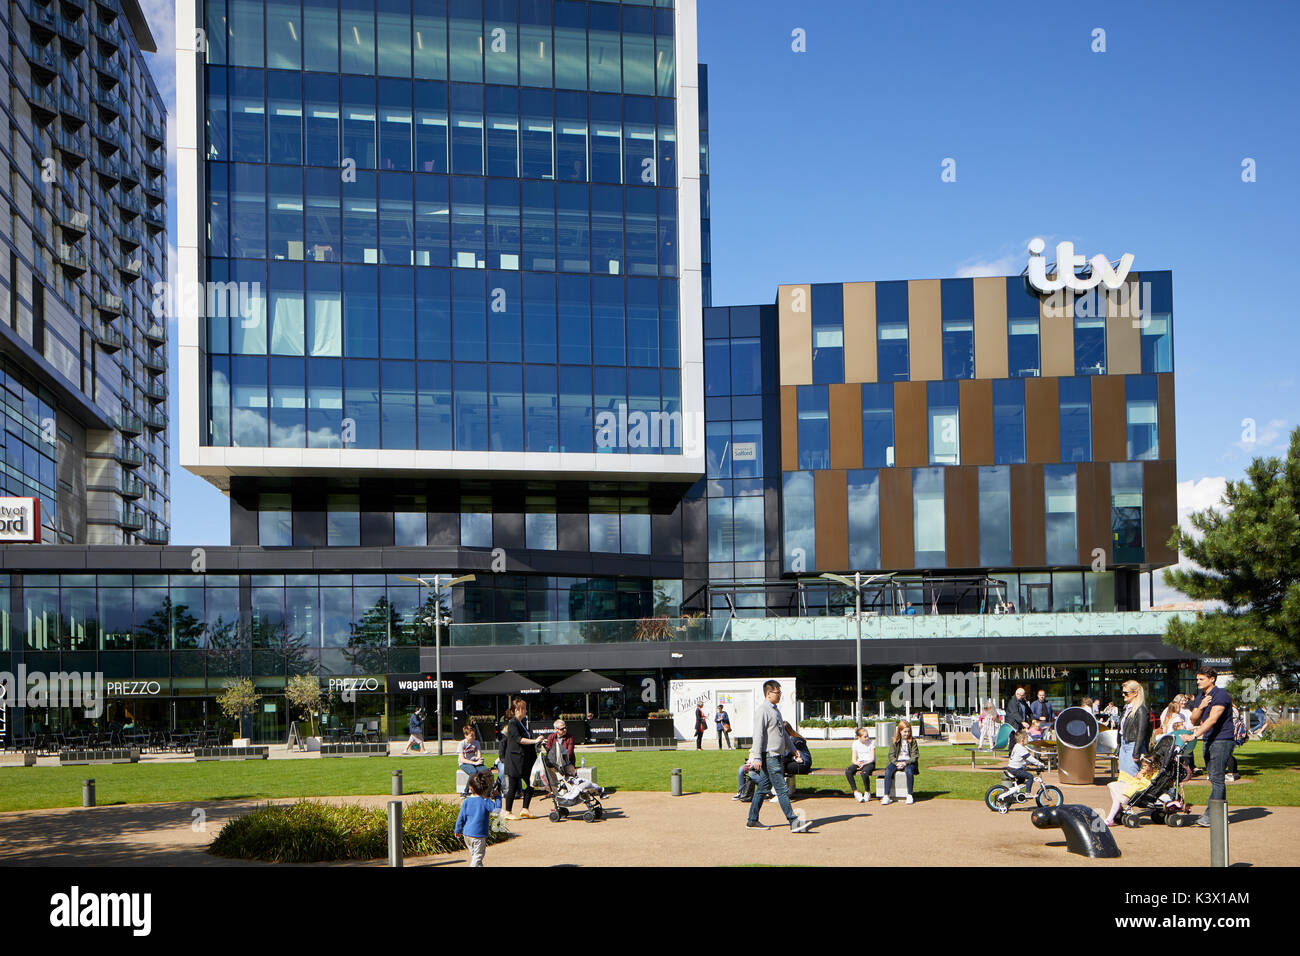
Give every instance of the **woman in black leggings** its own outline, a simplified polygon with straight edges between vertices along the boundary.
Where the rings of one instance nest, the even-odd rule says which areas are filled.
[[[505,797],[505,819],[536,818],[528,811],[533,792],[530,783],[529,776],[536,757],[536,745],[541,739],[530,737],[527,725],[527,704],[522,698],[515,698],[513,702],[514,716],[507,726],[503,766],[509,782]],[[512,812],[515,797],[522,793],[523,807],[518,818]]]

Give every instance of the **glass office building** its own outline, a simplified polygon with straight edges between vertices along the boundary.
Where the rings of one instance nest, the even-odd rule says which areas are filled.
[[[43,543],[158,544],[168,541],[169,505],[166,325],[154,306],[158,283],[167,275],[165,107],[141,54],[156,46],[136,0],[56,3],[27,0],[4,7],[5,38],[0,53],[9,87],[1,109],[8,128],[0,195],[4,226],[0,241],[0,495],[40,500]]]

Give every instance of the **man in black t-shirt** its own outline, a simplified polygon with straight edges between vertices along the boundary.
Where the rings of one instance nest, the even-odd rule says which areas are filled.
[[[1207,772],[1211,783],[1210,800],[1226,799],[1225,771],[1234,746],[1231,696],[1227,690],[1217,686],[1217,672],[1210,667],[1197,671],[1196,680],[1200,694],[1191,713],[1191,722],[1194,728],[1193,737],[1204,741]],[[1209,827],[1208,809],[1198,820],[1198,825]]]

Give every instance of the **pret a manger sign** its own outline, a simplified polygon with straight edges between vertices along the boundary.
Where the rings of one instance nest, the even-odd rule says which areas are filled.
[[[1078,292],[1087,292],[1101,285],[1110,290],[1119,290],[1129,275],[1134,258],[1132,254],[1124,253],[1115,269],[1104,255],[1098,254],[1089,259],[1075,253],[1073,243],[1069,241],[1058,242],[1056,253],[1056,269],[1053,278],[1048,278],[1046,258],[1042,255],[1046,244],[1042,238],[1034,238],[1027,244],[1030,255],[1027,270],[1029,285],[1039,292],[1052,293],[1067,290]],[[1086,277],[1077,276],[1076,270],[1086,265],[1090,266],[1092,272]]]
[[[40,543],[41,520],[39,499],[32,497],[0,497],[0,543]]]

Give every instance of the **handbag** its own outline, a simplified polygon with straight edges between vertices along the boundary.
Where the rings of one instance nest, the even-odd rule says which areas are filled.
[[[729,722],[723,722],[722,727],[724,733],[731,733],[731,726]]]

